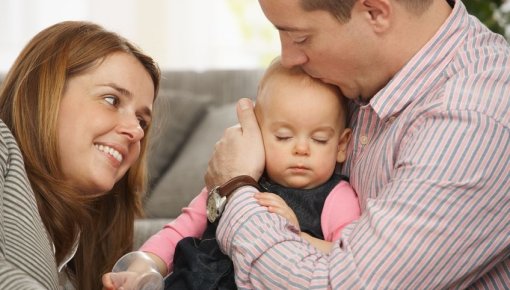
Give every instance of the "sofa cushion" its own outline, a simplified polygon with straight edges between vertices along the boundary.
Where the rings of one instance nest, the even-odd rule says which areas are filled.
[[[172,164],[179,152],[181,147],[195,127],[200,121],[205,113],[207,107],[211,101],[211,97],[204,95],[195,95],[189,92],[169,90],[160,91],[154,107],[154,123],[153,123],[151,140],[149,144],[148,157],[149,187],[149,194],[156,183],[163,174]]]
[[[215,143],[221,138],[225,129],[237,123],[235,107],[235,103],[231,103],[215,107],[209,107],[206,115],[184,145],[179,155],[171,167],[160,180],[151,194],[145,205],[145,209],[147,217],[169,218],[174,218],[180,214],[182,207],[187,206],[192,199],[198,194],[204,186],[204,176],[209,159],[213,151]]]

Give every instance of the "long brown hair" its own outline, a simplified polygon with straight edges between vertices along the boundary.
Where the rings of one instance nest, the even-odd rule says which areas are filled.
[[[36,197],[40,215],[56,250],[55,257],[57,264],[61,263],[79,237],[79,246],[76,254],[69,264],[68,272],[73,279],[78,289],[101,289],[101,275],[110,270],[116,260],[125,253],[132,250],[133,228],[134,219],[142,214],[141,197],[146,185],[146,151],[148,134],[142,139],[140,157],[111,191],[101,196],[90,197],[84,196],[72,188],[64,179],[63,169],[59,165],[57,126],[57,116],[63,92],[67,81],[70,77],[81,74],[98,64],[106,57],[115,52],[126,52],[136,57],[150,75],[154,84],[156,97],[159,88],[160,70],[155,62],[124,38],[93,23],[77,21],[66,21],[54,25],[38,33],[24,48],[8,73],[0,88],[0,117],[12,131],[23,154],[27,173]]]

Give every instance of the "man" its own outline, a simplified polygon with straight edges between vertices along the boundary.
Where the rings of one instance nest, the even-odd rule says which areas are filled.
[[[361,218],[344,229],[331,254],[323,255],[300,238],[293,227],[278,215],[272,214],[257,204],[253,196],[256,191],[248,177],[231,179],[244,174],[259,179],[265,166],[262,140],[250,103],[246,100],[240,101],[238,107],[240,126],[228,129],[216,147],[205,178],[209,188],[222,184],[219,192],[230,197],[217,229],[220,247],[234,260],[237,285],[241,288],[419,289],[468,288],[502,289],[510,287],[510,73],[510,48],[503,38],[492,33],[476,19],[468,15],[461,1],[429,0],[258,0],[265,14],[279,31],[282,45],[282,63],[287,66],[301,66],[309,75],[338,86],[345,96],[356,103],[352,124],[354,130],[348,160],[343,169],[358,194],[362,211]]]

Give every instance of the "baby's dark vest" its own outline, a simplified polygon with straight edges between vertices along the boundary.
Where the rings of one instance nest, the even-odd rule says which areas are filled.
[[[274,193],[280,196],[294,212],[298,220],[300,226],[300,230],[320,239],[324,239],[324,237],[321,226],[321,216],[326,198],[336,185],[342,180],[348,181],[348,177],[334,173],[331,178],[325,183],[313,189],[298,189],[288,188],[272,182],[265,175],[260,179],[259,183],[263,189],[268,192]]]

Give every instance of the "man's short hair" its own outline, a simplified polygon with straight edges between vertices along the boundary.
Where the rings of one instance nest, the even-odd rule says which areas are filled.
[[[350,18],[352,9],[357,0],[301,0],[301,5],[303,9],[307,11],[322,10],[329,12],[334,16],[341,22],[348,22]],[[410,11],[419,15],[424,11],[431,5],[433,0],[394,0],[399,2]]]

